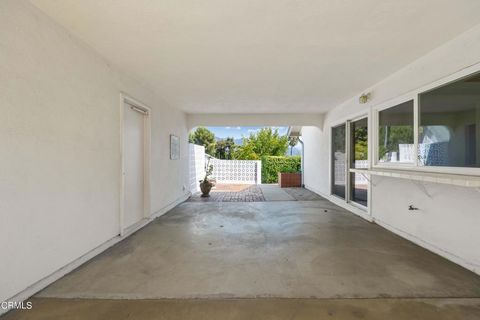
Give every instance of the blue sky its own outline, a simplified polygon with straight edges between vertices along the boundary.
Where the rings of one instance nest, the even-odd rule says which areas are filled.
[[[206,127],[214,133],[216,137],[221,138],[234,137],[232,138],[236,139],[242,138],[242,136],[248,137],[250,134],[259,130],[263,127],[238,126],[236,127]],[[278,129],[280,135],[284,135],[287,133],[288,127],[272,127],[272,129]]]

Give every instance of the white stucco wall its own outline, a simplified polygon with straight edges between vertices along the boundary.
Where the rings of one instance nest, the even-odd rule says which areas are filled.
[[[371,209],[371,216],[376,222],[405,237],[480,274],[480,251],[478,247],[480,236],[478,229],[480,222],[480,194],[478,190],[439,184],[424,184],[424,188],[417,183],[408,180],[380,177],[373,177]],[[479,25],[438,48],[370,88],[366,88],[364,92],[372,91],[372,101],[363,105],[358,103],[358,97],[354,97],[333,109],[326,115],[322,130],[314,127],[304,127],[302,132],[305,143],[305,183],[307,187],[324,195],[328,196],[330,192],[329,162],[330,152],[330,127],[362,113],[367,113],[370,108],[401,96],[414,96],[416,90],[435,83],[456,73],[471,69],[479,69],[475,65],[480,63],[480,27]],[[412,212],[407,210],[409,204],[413,204],[421,210]]]
[[[186,117],[183,113],[168,108],[148,90],[115,69],[93,51],[75,38],[26,1],[20,0],[1,0],[0,5],[0,248],[2,258],[0,265],[0,301],[9,298],[110,239],[119,234],[120,132],[120,91],[124,92],[152,108],[151,165],[151,212],[158,212],[184,195],[184,186],[188,186],[188,157]],[[179,135],[182,142],[181,159],[177,161],[169,160],[169,133]]]

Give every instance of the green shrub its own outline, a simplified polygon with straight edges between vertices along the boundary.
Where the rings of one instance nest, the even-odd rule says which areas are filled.
[[[266,156],[262,158],[262,183],[278,183],[278,173],[292,173],[301,171],[301,156]]]

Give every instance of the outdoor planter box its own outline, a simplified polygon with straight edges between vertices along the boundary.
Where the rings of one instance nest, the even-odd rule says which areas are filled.
[[[301,187],[301,173],[278,173],[278,183],[281,188],[290,187]]]

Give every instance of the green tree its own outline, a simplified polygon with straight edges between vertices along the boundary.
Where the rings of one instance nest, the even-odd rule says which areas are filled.
[[[299,138],[294,136],[290,136],[288,139],[289,144],[290,148],[290,156],[294,155],[293,154],[293,149],[298,143]]]
[[[192,131],[189,135],[189,142],[192,143],[199,145],[203,145],[205,148],[205,152],[208,154],[214,156],[215,152],[216,141],[214,133],[204,127],[197,127],[193,133]]]
[[[215,157],[221,159],[231,159],[236,147],[234,140],[234,138],[227,137],[226,139],[217,141],[216,144],[216,148]]]
[[[355,160],[367,160],[368,158],[368,131],[367,127],[356,127],[354,130],[354,144],[355,142],[354,148]]]
[[[243,138],[243,144],[234,150],[234,158],[244,160],[258,160],[265,156],[284,156],[288,149],[289,144],[287,136],[282,136],[279,134],[277,129],[273,130],[270,128],[263,128],[256,133],[251,133],[248,138]]]

